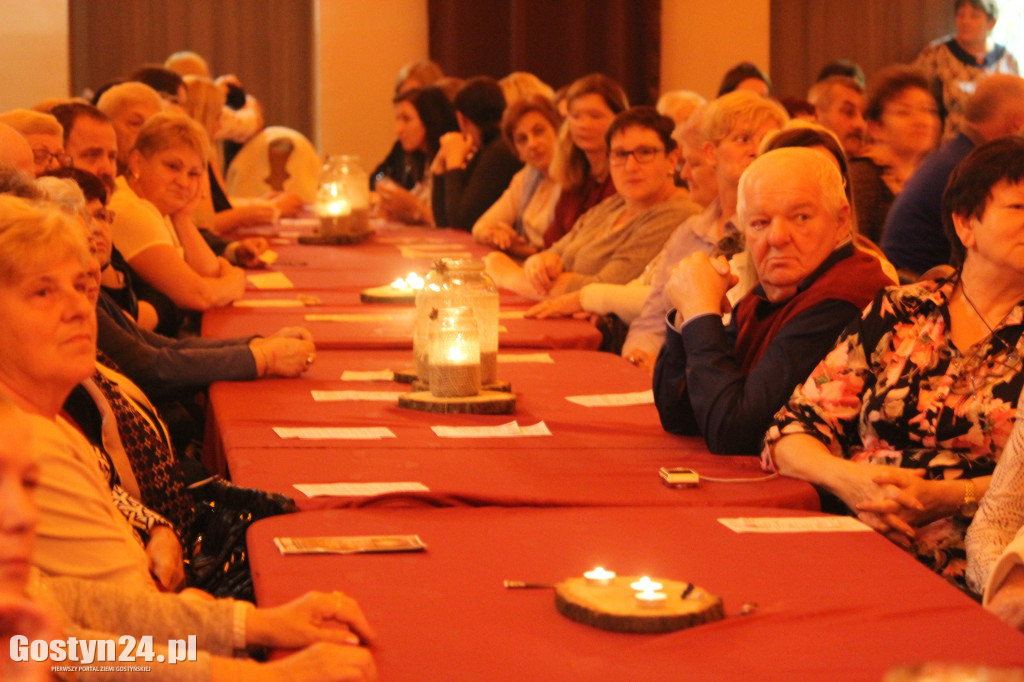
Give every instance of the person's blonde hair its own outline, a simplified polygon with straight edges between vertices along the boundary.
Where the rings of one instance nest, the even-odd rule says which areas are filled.
[[[179,51],[170,55],[165,61],[164,68],[174,72],[183,77],[191,75],[210,78],[210,72],[206,60],[198,54],[192,51]]]
[[[533,73],[518,71],[509,74],[498,81],[506,100],[506,104],[509,108],[518,101],[531,96],[538,95],[553,101],[554,95],[554,90]]]
[[[679,123],[674,130],[672,136],[676,141],[681,149],[684,144],[699,150],[703,139],[701,135],[701,130],[708,104],[704,103],[697,106],[692,112],[687,119]]]
[[[142,104],[150,106],[158,111],[162,111],[164,102],[159,93],[148,85],[137,81],[129,81],[112,86],[104,92],[96,103],[97,108],[109,117],[115,118],[122,109],[133,104]]]
[[[80,221],[51,205],[35,202],[9,195],[0,195],[0,283],[9,286],[15,284],[36,270],[36,266],[44,262],[53,262],[69,258],[79,261],[84,268],[88,268],[91,260],[88,237]]]
[[[678,125],[685,123],[689,118],[696,108],[706,103],[706,99],[697,93],[689,90],[675,90],[663,93],[659,98],[655,107],[658,113],[669,117]]]
[[[49,114],[27,109],[14,109],[0,114],[0,122],[8,124],[22,135],[42,134],[47,135],[56,135],[63,139],[63,128],[56,118]]]
[[[721,96],[709,103],[704,115],[701,132],[704,141],[716,145],[726,138],[738,123],[745,121],[752,132],[768,122],[774,122],[780,127],[784,126],[789,117],[784,108],[776,102],[749,91],[737,90]]]
[[[225,91],[211,80],[207,78],[196,76],[185,76],[184,80],[188,93],[187,101],[185,107],[186,112],[205,129],[210,146],[210,153],[214,158],[218,168],[222,167],[222,160],[219,146],[213,145],[214,136],[224,108],[227,97]]]
[[[162,112],[149,119],[140,130],[134,148],[147,158],[160,151],[184,146],[198,153],[204,166],[209,162],[210,147],[205,130],[194,120],[187,115],[168,112]]]
[[[572,141],[566,121],[560,130],[550,169],[550,175],[564,190],[575,191],[582,186],[590,172],[590,165],[585,154]],[[627,96],[619,84],[608,76],[598,73],[593,73],[574,81],[567,90],[564,99],[568,107],[577,98],[594,93],[601,97],[615,116],[629,108]]]

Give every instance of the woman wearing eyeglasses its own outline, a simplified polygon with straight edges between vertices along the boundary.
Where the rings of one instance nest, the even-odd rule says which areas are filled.
[[[495,252],[486,256],[488,271],[499,286],[536,300],[558,296],[594,282],[625,283],[639,275],[680,222],[701,209],[685,198],[672,181],[678,156],[677,145],[671,136],[674,126],[672,120],[657,113],[653,107],[631,108],[615,117],[607,133],[610,173],[617,192],[580,217],[570,232],[548,249],[528,258],[521,267],[503,253]]]
[[[1024,377],[1024,139],[1006,136],[975,148],[952,173],[943,197],[942,216],[958,268],[951,276],[882,291],[802,385],[798,386],[766,435],[763,464],[768,469],[808,481],[831,493],[860,519],[904,547],[932,569],[963,588],[966,559],[963,539],[1011,432]]]

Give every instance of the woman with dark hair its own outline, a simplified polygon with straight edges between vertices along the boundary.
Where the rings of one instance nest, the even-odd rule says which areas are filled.
[[[928,88],[928,83],[922,72],[913,68],[897,65],[882,70],[875,75],[868,90],[868,99],[865,115],[868,142],[849,165],[861,233],[876,244],[880,242],[888,211],[905,184],[923,160],[935,147],[939,139],[940,124],[937,103]]]
[[[673,173],[678,157],[677,142],[671,137],[674,127],[672,120],[657,113],[653,107],[632,107],[615,117],[607,132],[608,161],[616,193],[582,216],[570,232],[550,248],[532,256],[521,266],[502,252],[493,252],[486,257],[487,270],[498,286],[535,300],[547,299],[578,290],[587,284],[598,282],[623,284],[636,277],[659,251],[670,234],[684,219],[700,211],[700,207],[686,199],[684,193],[673,184]]]
[[[458,129],[458,123],[452,106],[443,91],[435,87],[405,91],[394,98],[397,138],[405,154],[402,167],[389,169],[389,176],[378,172],[374,180],[382,214],[385,218],[401,222],[432,224],[430,160],[436,156],[440,148],[440,140],[443,135]]]
[[[628,108],[628,100],[620,85],[610,78],[600,73],[594,73],[574,81],[568,88],[562,101],[566,103],[567,117],[560,133],[550,172],[562,188],[552,222],[545,233],[544,245],[549,247],[570,231],[578,219],[591,208],[616,192],[608,171],[608,152],[606,142],[606,133],[614,117]]]
[[[501,135],[500,125],[506,102],[500,84],[492,78],[482,76],[469,79],[458,91],[453,102],[460,131],[448,133],[441,137],[439,150],[432,163],[431,172],[434,179],[432,191],[432,205],[436,224],[469,231],[478,218],[498,199],[522,164],[512,152]]]
[[[739,90],[749,90],[764,97],[770,96],[772,92],[772,85],[770,79],[761,69],[751,62],[741,62],[726,72],[718,90],[717,97]]]
[[[1024,377],[1021,362],[1024,340],[1024,244],[1018,210],[1024,171],[1024,141],[1013,136],[980,145],[954,170],[943,197],[942,213],[957,269],[951,277],[884,289],[802,385],[798,386],[766,435],[762,460],[765,468],[808,481],[823,488],[867,524],[896,541],[949,580],[963,587],[965,566],[964,535],[991,482],[991,474],[1009,438]]]

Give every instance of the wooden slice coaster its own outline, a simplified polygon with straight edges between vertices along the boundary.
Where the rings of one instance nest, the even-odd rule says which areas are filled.
[[[651,579],[662,584],[662,591],[668,595],[663,604],[653,608],[639,604],[630,585],[637,581],[638,577],[618,576],[607,586],[590,586],[584,577],[570,578],[555,585],[555,603],[559,612],[574,621],[597,628],[617,632],[644,633],[658,633],[669,632],[723,619],[724,609],[721,598],[685,583],[657,578]],[[681,597],[690,588],[686,598]]]
[[[393,370],[393,378],[395,382],[402,383],[411,384],[416,381],[418,381],[418,375],[415,368],[404,368],[406,369]]]
[[[367,239],[373,232],[366,232],[361,234],[341,234],[329,237],[320,234],[312,235],[299,235],[298,242],[305,245],[343,245],[359,243]]]
[[[515,412],[516,394],[492,391],[483,391],[477,395],[468,397],[439,398],[434,396],[428,391],[416,391],[399,396],[398,403],[400,407],[441,414],[465,413],[476,414],[511,414]]]
[[[367,288],[360,293],[360,302],[367,303],[402,304],[410,305],[415,304],[416,290],[406,289],[399,289],[389,285]]]
[[[482,391],[490,391],[507,393],[511,392],[511,383],[506,380],[499,380],[482,386]],[[411,382],[406,382],[411,384],[412,391],[429,391],[429,385],[421,381],[414,375]],[[395,374],[395,381],[400,381]]]

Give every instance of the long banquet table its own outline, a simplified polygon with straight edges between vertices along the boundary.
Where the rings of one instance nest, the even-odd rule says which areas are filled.
[[[374,654],[383,680],[530,680],[878,680],[891,667],[930,660],[1024,666],[1024,635],[1011,629],[875,532],[735,534],[716,520],[722,517],[807,515],[798,511],[708,507],[704,508],[621,508],[377,510],[307,512],[260,521],[249,530],[249,547],[258,602],[273,606],[310,590],[342,590],[358,600],[382,642]],[[505,590],[504,579],[549,583],[580,574],[598,564],[624,575],[646,575],[693,583],[724,598],[726,620],[668,634],[622,634],[598,630],[568,620],[556,611],[551,589]],[[418,534],[429,548],[423,553],[281,556],[273,544],[274,536]],[[753,615],[739,615],[743,604],[756,604]]]
[[[385,680],[821,680],[878,680],[891,666],[928,660],[953,660],[995,665],[1024,666],[1024,638],[874,532],[737,534],[716,521],[723,516],[807,516],[819,508],[813,487],[792,479],[763,480],[756,458],[711,456],[700,439],[664,434],[651,404],[586,407],[565,400],[568,396],[641,392],[650,388],[649,377],[616,356],[593,352],[600,335],[582,320],[537,321],[509,315],[526,307],[523,298],[502,292],[501,355],[547,353],[553,362],[501,362],[498,371],[517,395],[517,412],[510,416],[428,414],[399,408],[393,400],[314,402],[311,391],[406,391],[404,383],[342,381],[343,370],[405,369],[411,365],[411,307],[360,304],[360,291],[427,268],[438,255],[482,255],[486,250],[461,231],[381,226],[366,242],[345,248],[296,245],[295,234],[310,231],[309,221],[251,231],[269,237],[279,259],[263,275],[285,274],[291,289],[250,289],[245,298],[267,307],[228,307],[204,315],[204,336],[245,336],[299,323],[312,329],[318,344],[317,361],[303,378],[215,384],[209,394],[207,464],[242,485],[290,494],[303,511],[255,523],[249,531],[249,546],[258,603],[273,606],[310,589],[343,590],[357,598],[381,637],[375,657]],[[548,589],[508,591],[501,586],[505,578],[550,583],[596,566],[696,583],[725,599],[726,620],[666,635],[623,635],[592,629],[559,616]],[[419,533],[429,550],[418,554],[282,557],[271,542],[278,536],[370,535]],[[282,440],[273,427],[387,427],[396,437],[377,440]],[[420,482],[427,491],[308,498],[294,484]],[[443,439],[430,426],[496,426],[515,419],[522,427],[544,422],[552,436]],[[690,466],[703,476],[698,488],[672,489],[662,486],[656,471],[663,466]],[[281,307],[300,298],[316,297],[315,305]],[[756,605],[753,615],[739,615],[747,603]]]
[[[754,457],[721,457],[708,454],[701,439],[674,436],[661,430],[653,404],[587,407],[567,401],[566,396],[643,392],[650,386],[647,375],[616,355],[580,351],[553,351],[543,355],[554,362],[499,362],[499,375],[510,381],[518,399],[515,415],[440,415],[399,408],[393,400],[314,402],[311,391],[408,391],[408,385],[391,382],[341,381],[342,372],[401,368],[411,359],[409,352],[320,352],[317,361],[304,379],[216,384],[210,394],[211,410],[224,460],[233,480],[240,485],[277,491],[296,497],[301,508],[362,505],[369,501],[359,497],[305,497],[292,487],[296,483],[377,482],[411,481],[427,485],[429,493],[386,495],[375,502],[416,501],[429,504],[568,505],[762,505],[818,509],[818,496],[809,484],[787,478],[765,479]],[[385,426],[397,437],[377,440],[281,440],[273,430],[279,426]],[[430,426],[496,426],[514,420],[524,427],[543,421],[553,435],[536,437],[443,439],[435,435]],[[657,470],[663,466],[688,466],[705,476],[737,480],[726,482],[704,481],[697,489],[671,489],[661,485]],[[534,353],[514,353],[500,356],[536,358]]]

